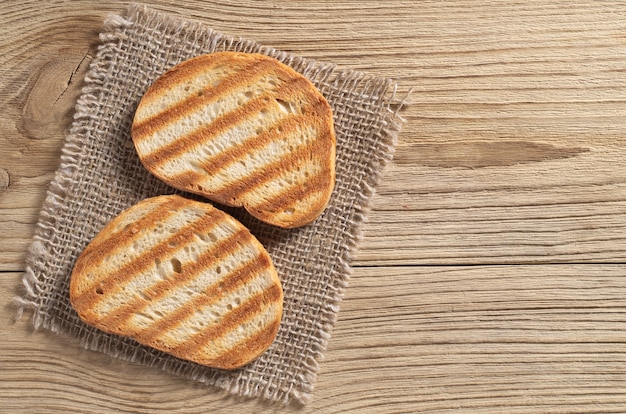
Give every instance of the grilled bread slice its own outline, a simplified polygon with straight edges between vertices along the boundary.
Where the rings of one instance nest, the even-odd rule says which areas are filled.
[[[173,187],[198,194],[225,205],[243,207],[260,220],[285,228],[297,227],[313,221],[326,207],[335,183],[335,152],[336,142],[331,108],[325,99],[309,80],[277,60],[263,55],[231,52],[220,52],[196,57],[178,64],[155,81],[143,96],[136,111],[132,127],[132,138],[140,159],[149,171]]]
[[[80,255],[72,272],[70,286],[70,300],[79,316],[87,323],[107,332],[132,337],[139,342],[181,358],[216,368],[233,369],[242,366],[262,354],[272,343],[277,333],[282,313],[283,294],[281,284],[268,253],[252,234],[235,219],[210,205],[177,196],[159,196],[141,201],[112,220],[91,242]]]

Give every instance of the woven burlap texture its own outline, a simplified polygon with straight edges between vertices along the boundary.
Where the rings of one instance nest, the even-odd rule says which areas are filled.
[[[107,19],[100,37],[101,44],[86,76],[83,92],[77,103],[73,125],[66,138],[59,168],[50,186],[27,258],[27,270],[24,277],[25,294],[18,299],[18,314],[32,308],[34,328],[50,330],[74,339],[83,347],[136,363],[160,367],[167,372],[222,388],[234,394],[263,397],[274,401],[306,403],[311,397],[315,380],[351,271],[350,265],[374,188],[380,178],[381,168],[391,159],[401,120],[397,113],[402,101],[396,98],[394,82],[298,57],[251,41],[222,34],[199,22],[153,10],[143,5],[131,4],[124,16],[113,15]],[[164,71],[189,57],[224,50],[263,53],[279,59],[313,81],[332,106],[337,137],[336,186],[328,207],[314,223],[298,229],[284,230],[260,222],[238,209],[225,209],[248,227],[267,248],[279,273],[285,293],[284,314],[277,338],[269,350],[253,363],[234,371],[213,369],[175,358],[137,343],[132,339],[106,334],[83,323],[71,307],[68,290],[70,273],[77,256],[105,224],[124,209],[147,197],[178,192],[149,174],[139,161],[130,137],[130,127],[136,106],[148,86]]]

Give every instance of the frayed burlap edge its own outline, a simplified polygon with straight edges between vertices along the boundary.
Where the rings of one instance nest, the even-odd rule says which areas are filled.
[[[287,403],[294,399],[303,404],[310,401],[320,362],[326,349],[332,328],[336,320],[339,305],[352,272],[350,263],[362,236],[362,230],[375,189],[381,179],[384,166],[392,159],[397,138],[403,121],[398,112],[403,106],[406,99],[397,97],[396,84],[388,79],[340,70],[333,65],[314,62],[244,39],[219,34],[214,40],[224,42],[224,50],[235,50],[268,54],[289,65],[315,82],[340,82],[342,87],[360,96],[377,96],[388,103],[387,126],[381,138],[383,153],[377,164],[369,166],[372,170],[362,182],[355,205],[362,207],[349,225],[346,254],[339,258],[343,278],[338,281],[332,297],[329,302],[329,312],[325,315],[321,337],[313,353],[314,357],[304,362],[307,369],[303,374],[301,389],[292,388],[269,394],[267,389],[251,388],[249,383],[245,384],[249,389],[243,389],[232,379],[222,380],[204,376],[200,371],[176,372],[174,367],[140,355],[117,354],[104,342],[95,337],[79,337],[81,346],[123,359],[147,365],[159,365],[164,370],[221,388],[231,393],[251,397],[260,395],[271,400]],[[49,187],[26,259],[26,270],[22,279],[24,293],[14,299],[17,306],[17,318],[21,317],[26,309],[33,311],[32,322],[35,329],[46,329],[65,336],[76,337],[76,333],[66,329],[50,316],[47,298],[42,296],[38,275],[43,273],[41,258],[55,254],[47,248],[46,241],[55,230],[55,217],[64,206],[63,202],[67,183],[75,180],[80,173],[77,168],[77,160],[81,155],[81,142],[79,138],[85,129],[85,121],[95,116],[99,103],[95,98],[109,67],[115,44],[122,39],[122,29],[133,25],[140,17],[149,23],[155,21],[162,30],[183,28],[195,31],[201,37],[214,32],[201,23],[167,15],[138,4],[130,4],[125,17],[111,14],[105,21],[97,56],[94,60],[85,78],[85,86],[77,102],[73,125],[66,138],[62,152],[60,165]],[[332,80],[340,74],[341,79]]]

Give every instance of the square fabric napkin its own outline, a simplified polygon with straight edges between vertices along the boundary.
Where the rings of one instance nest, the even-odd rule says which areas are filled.
[[[74,122],[65,142],[60,166],[50,186],[27,258],[27,271],[24,277],[25,294],[18,299],[18,314],[31,308],[35,328],[50,330],[74,339],[86,348],[144,365],[157,366],[168,372],[222,388],[239,395],[260,396],[275,401],[304,403],[310,399],[318,369],[350,275],[350,264],[373,190],[379,180],[382,167],[391,158],[401,122],[397,112],[403,102],[395,96],[395,85],[392,81],[309,60],[215,31],[203,24],[152,10],[144,6],[132,4],[124,16],[109,16],[100,37],[102,42],[86,76],[83,92],[77,103]],[[240,209],[227,209],[254,233],[271,255],[283,285],[285,297],[283,318],[277,338],[269,350],[253,363],[234,371],[212,369],[179,359],[141,345],[130,339],[104,333],[83,323],[71,307],[68,289],[71,270],[78,255],[103,226],[124,209],[147,197],[178,192],[149,174],[137,157],[129,133],[135,109],[144,92],[157,77],[176,64],[193,56],[224,50],[261,53],[275,57],[309,78],[325,96],[333,109],[337,140],[336,187],[327,209],[314,223],[298,229],[285,230],[261,223]]]

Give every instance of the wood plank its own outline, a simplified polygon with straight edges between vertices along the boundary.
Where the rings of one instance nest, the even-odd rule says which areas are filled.
[[[47,412],[126,412],[147,413],[161,410],[176,413],[277,411],[281,412],[442,412],[454,410],[473,413],[598,412],[624,412],[626,405],[626,290],[623,265],[531,265],[525,266],[399,267],[369,267],[356,269],[346,296],[319,376],[313,401],[307,407],[270,407],[266,403],[227,397],[221,392],[148,368],[126,363],[92,352],[79,350],[74,343],[50,333],[31,331],[27,318],[12,324],[10,312],[3,312],[0,321],[0,387],[0,406],[10,411]],[[1,273],[5,283],[0,285],[0,299],[7,304],[20,273]]]
[[[387,264],[427,264],[559,263],[570,262],[623,263],[626,258],[626,236],[623,230],[626,226],[626,186],[620,183],[554,186],[549,185],[544,188],[531,188],[521,177],[518,187],[466,190],[409,192],[394,190],[392,194],[384,193],[377,196],[355,261],[356,265]],[[457,174],[457,183],[461,188],[465,182]],[[605,177],[593,174],[600,182]],[[474,186],[469,177],[465,183]],[[543,177],[536,177],[537,186]],[[393,179],[393,174],[387,174],[388,179]]]

